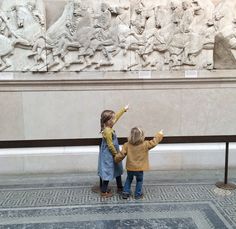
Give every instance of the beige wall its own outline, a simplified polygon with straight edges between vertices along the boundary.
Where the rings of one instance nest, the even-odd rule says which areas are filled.
[[[236,81],[233,72],[224,72],[224,78],[219,77],[222,73],[213,72],[211,76],[205,77],[204,73],[197,78],[170,78],[155,76],[156,73],[150,74],[150,79],[131,78],[127,81],[128,73],[115,79],[111,79],[105,75],[101,78],[90,80],[69,79],[65,80],[60,79],[60,75],[51,76],[53,80],[44,81],[37,78],[35,74],[31,80],[4,80],[0,81],[0,103],[1,107],[0,118],[0,140],[13,139],[36,139],[59,138],[93,138],[99,137],[99,123],[100,113],[105,109],[111,109],[116,110],[128,103],[130,104],[130,110],[115,127],[119,136],[124,137],[128,135],[130,128],[136,125],[142,126],[148,136],[152,135],[160,129],[164,129],[166,136],[207,135],[234,135],[236,128],[235,116],[236,110]],[[71,76],[66,75],[67,78]]]

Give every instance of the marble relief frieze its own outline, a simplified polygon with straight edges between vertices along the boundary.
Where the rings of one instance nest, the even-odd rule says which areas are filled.
[[[2,2],[0,14],[0,71],[32,71],[34,70],[41,71],[39,70],[46,71],[46,44],[45,40],[46,28],[45,9],[43,0],[31,1],[26,1],[20,0],[15,1],[9,0],[11,1],[4,0]],[[44,65],[44,67],[40,66]]]
[[[59,17],[47,26],[47,20],[53,11],[46,8],[52,6],[56,11],[58,1],[36,0],[0,0],[0,71],[46,72],[71,71],[118,71],[141,70],[159,70],[210,69],[236,68],[236,2],[232,0],[222,0],[216,5],[210,0],[164,0],[160,1],[142,0],[89,1],[77,0],[59,1],[64,5]]]

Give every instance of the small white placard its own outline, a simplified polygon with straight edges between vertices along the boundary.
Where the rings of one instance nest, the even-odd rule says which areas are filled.
[[[186,70],[185,73],[185,78],[197,78],[198,76],[198,71],[196,70]]]
[[[151,71],[139,71],[139,78],[151,78]]]

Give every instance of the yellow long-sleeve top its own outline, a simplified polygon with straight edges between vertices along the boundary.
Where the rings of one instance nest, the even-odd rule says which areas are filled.
[[[109,127],[105,127],[103,131],[102,130],[102,135],[103,137],[106,141],[109,149],[113,156],[114,157],[117,153],[117,151],[113,143],[112,138],[114,131],[113,129]],[[122,108],[120,111],[115,114],[115,117],[113,127],[114,125],[126,111],[125,108]]]
[[[138,145],[134,145],[127,142],[123,145],[121,152],[115,155],[115,162],[118,163],[123,160],[126,156],[127,154],[126,169],[129,171],[142,171],[149,170],[149,163],[148,154],[149,150],[153,148],[163,139],[163,135],[159,133],[157,133],[153,139],[149,141],[147,141],[147,140],[142,143]]]

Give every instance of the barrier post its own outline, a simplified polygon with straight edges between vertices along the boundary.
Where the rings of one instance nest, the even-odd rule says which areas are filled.
[[[228,183],[228,166],[229,150],[229,142],[226,142],[225,147],[225,169],[224,178],[224,182],[218,182],[217,181],[216,186],[219,188],[227,190],[232,190],[236,189],[236,185],[232,183]]]

